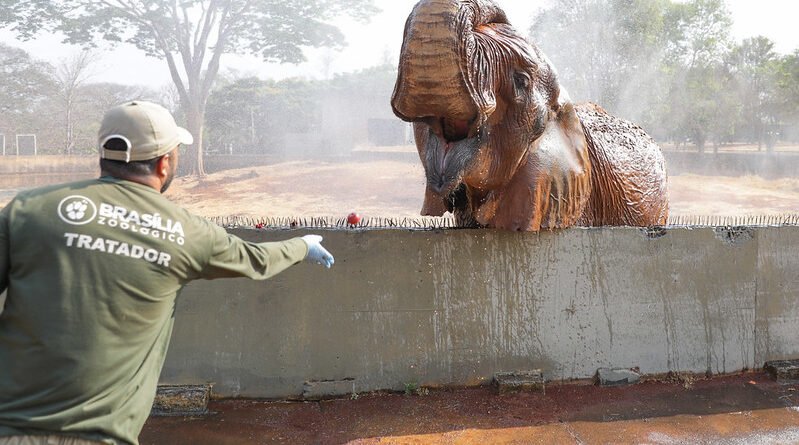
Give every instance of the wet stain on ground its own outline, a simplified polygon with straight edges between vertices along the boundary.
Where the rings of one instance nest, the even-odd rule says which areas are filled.
[[[425,444],[638,443],[798,443],[799,436],[799,384],[779,383],[764,373],[748,373],[690,382],[652,381],[625,387],[602,387],[582,385],[549,385],[544,392],[498,394],[495,389],[485,387],[428,391],[427,395],[365,394],[356,398],[315,402],[282,402],[247,400],[214,401],[209,405],[212,415],[195,418],[149,418],[140,439],[141,444],[391,444]]]

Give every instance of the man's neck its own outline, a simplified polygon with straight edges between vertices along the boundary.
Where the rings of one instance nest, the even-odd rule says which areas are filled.
[[[122,176],[110,174],[104,171],[101,171],[101,176],[109,176],[114,178],[128,181],[133,182],[147,186],[156,190],[160,192],[161,185],[157,178],[153,176],[148,176],[128,175]]]

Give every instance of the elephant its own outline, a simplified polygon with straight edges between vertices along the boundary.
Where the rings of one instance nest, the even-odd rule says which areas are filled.
[[[392,110],[400,119],[413,123],[415,144],[426,175],[426,188],[421,215],[440,216],[452,211],[459,226],[493,228],[516,231],[532,231],[580,226],[664,226],[668,217],[667,177],[664,157],[657,144],[640,127],[611,115],[593,103],[574,104],[560,83],[555,69],[541,50],[518,34],[509,22],[503,10],[491,0],[422,0],[412,9],[405,26],[396,83],[391,100]]]

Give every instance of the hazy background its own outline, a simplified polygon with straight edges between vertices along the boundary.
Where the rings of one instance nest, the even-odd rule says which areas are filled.
[[[93,175],[97,125],[104,109],[127,100],[142,98],[164,103],[192,132],[202,134],[202,165],[187,152],[188,173],[209,173],[182,180],[172,193],[183,204],[207,214],[339,214],[342,208],[364,208],[387,217],[415,215],[421,202],[424,179],[410,139],[409,127],[394,117],[389,104],[405,20],[415,0],[342,0],[338,2],[258,1],[261,16],[240,30],[236,41],[228,43],[217,67],[208,64],[216,41],[208,40],[205,57],[191,60],[200,68],[191,79],[192,66],[179,54],[179,38],[169,45],[180,81],[176,82],[164,59],[164,49],[130,23],[91,11],[90,1],[7,1],[0,10],[0,146],[6,154],[0,159],[0,204],[19,189],[72,177]],[[669,164],[674,212],[707,214],[776,213],[799,211],[799,185],[796,180],[799,146],[799,37],[795,22],[799,9],[795,2],[771,0],[551,0],[547,1],[498,1],[517,30],[539,45],[552,60],[573,100],[593,100],[613,113],[641,124],[664,147]],[[157,9],[172,2],[139,2],[156,25],[173,32],[167,9]],[[188,28],[215,2],[186,0]],[[84,4],[86,14],[67,16],[57,8]],[[59,169],[53,155],[61,159],[86,158]],[[228,207],[234,197],[259,203]],[[204,93],[195,87],[200,79],[211,87]]]
[[[299,64],[266,64],[256,57],[230,56],[222,63],[227,67],[265,78],[282,78],[294,76],[317,78],[328,77],[332,74],[358,70],[381,64],[387,58],[394,62],[398,56],[405,20],[417,0],[378,0],[374,3],[382,10],[365,24],[349,19],[335,19],[344,33],[347,46],[341,50],[307,49],[308,62]],[[799,35],[795,18],[799,15],[799,4],[790,0],[726,0],[733,19],[730,35],[736,40],[762,35],[774,41],[776,51],[786,55],[799,47]],[[128,46],[121,46],[112,50],[104,50],[102,59],[98,61],[94,74],[95,80],[158,87],[170,83],[168,71],[163,62],[143,55],[140,51]],[[47,35],[28,42],[20,41],[14,33],[0,30],[0,41],[24,49],[41,59],[56,63],[68,53],[76,51],[76,46],[60,44],[63,36]],[[537,12],[552,6],[552,1],[505,0],[498,2],[507,13],[513,25],[521,30],[527,30]]]

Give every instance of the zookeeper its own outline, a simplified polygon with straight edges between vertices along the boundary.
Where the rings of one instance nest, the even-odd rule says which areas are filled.
[[[279,242],[251,243],[229,234],[222,228],[179,207],[162,196],[176,173],[179,145],[193,143],[191,133],[177,126],[170,113],[159,105],[138,100],[113,108],[105,114],[99,132],[101,178],[22,191],[0,213],[0,292],[8,291],[0,319],[0,445],[56,444],[69,445],[102,443],[138,444],[138,436],[150,411],[173,328],[176,296],[191,280],[242,277],[264,280],[303,260],[330,267],[335,261],[315,234]]]

